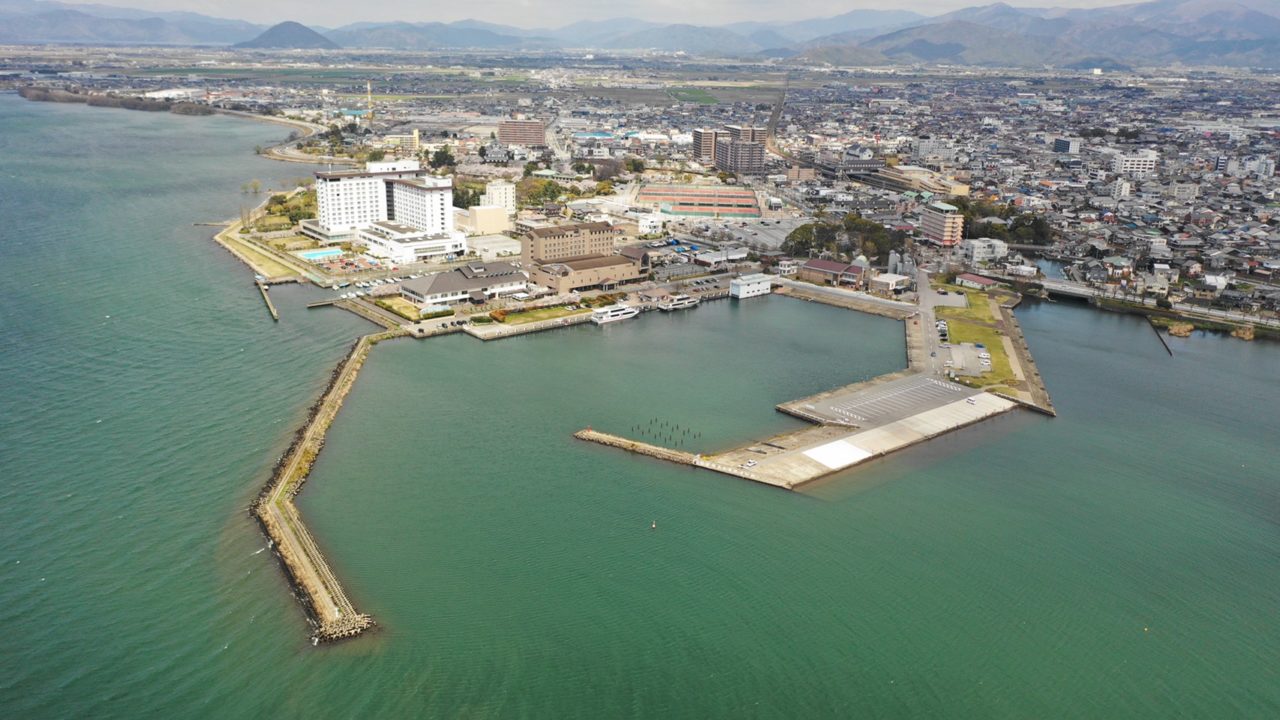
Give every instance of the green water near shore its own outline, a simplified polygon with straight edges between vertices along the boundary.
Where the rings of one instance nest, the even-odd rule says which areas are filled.
[[[573,441],[568,434],[585,425],[625,433],[655,417],[702,435],[685,449],[712,449],[797,426],[772,404],[902,366],[900,324],[778,297],[653,315],[603,328],[579,327],[485,344],[463,337],[383,343],[371,354],[299,504],[358,607],[382,622],[379,632],[354,642],[312,649],[303,618],[261,536],[243,510],[352,337],[372,327],[340,311],[303,309],[313,290],[273,289],[283,320],[272,324],[243,267],[189,223],[235,215],[245,178],[293,177],[302,170],[253,158],[247,149],[281,136],[279,129],[221,118],[185,118],[0,99],[0,214],[0,408],[0,705],[13,717],[354,717],[1271,717],[1280,712],[1280,554],[1278,348],[1206,335],[1171,341],[1171,359],[1141,320],[1067,304],[1028,305],[1018,313],[1061,417],[1015,413],[928,443],[798,495]]]

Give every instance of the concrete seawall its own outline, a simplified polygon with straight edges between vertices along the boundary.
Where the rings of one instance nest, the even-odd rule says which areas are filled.
[[[1050,396],[1037,367],[1020,325],[1013,311],[1021,297],[1011,303],[998,305],[1000,317],[1003,323],[1016,360],[1021,367],[1031,396],[1030,401],[1001,393],[997,394],[1030,409],[1052,417],[1057,415]]]
[[[775,285],[772,293],[834,306],[898,320],[902,320],[914,314],[916,310],[898,306],[904,303],[878,303],[873,299],[866,299],[854,293],[833,294],[821,291],[825,288],[816,285],[811,289],[795,285]]]
[[[480,324],[468,324],[462,329],[465,333],[484,341],[495,340],[533,333],[557,329],[590,322],[592,313],[585,313],[535,322],[512,325],[498,323]]]
[[[372,347],[381,340],[396,337],[398,333],[389,332],[361,337],[341,364],[334,370],[327,388],[312,407],[307,419],[274,469],[270,479],[251,508],[252,513],[272,542],[272,546],[299,598],[307,609],[315,629],[314,640],[327,642],[356,636],[376,625],[371,617],[357,611],[303,522],[293,499],[305,484],[314,461],[324,444],[326,431],[336,416]]]

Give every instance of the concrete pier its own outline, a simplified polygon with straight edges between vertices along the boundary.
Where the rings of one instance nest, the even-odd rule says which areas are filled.
[[[769,475],[756,473],[747,468],[723,462],[714,457],[707,457],[637,441],[588,428],[574,433],[575,438],[675,463],[697,467],[748,480],[791,490],[791,486]]]
[[[795,489],[817,479],[1009,411],[1022,405],[1050,415],[1055,413],[1010,306],[1000,308],[1010,354],[1019,375],[1031,389],[1027,397],[1010,397],[951,382],[931,370],[926,324],[932,325],[932,314],[895,301],[884,301],[850,292],[830,292],[790,282],[779,294],[903,320],[908,368],[775,406],[777,410],[816,424],[811,427],[752,442],[716,455],[701,455],[664,448],[593,430],[580,431],[574,437],[682,464],[704,468],[785,489]]]
[[[385,328],[389,330],[402,330],[402,326],[406,321],[387,313],[376,307],[359,300],[338,299],[330,303],[335,307],[339,307]]]
[[[300,517],[293,499],[305,484],[314,461],[324,444],[325,435],[352,386],[371,348],[378,342],[403,333],[388,332],[361,337],[353,346],[347,357],[335,370],[328,386],[310,412],[308,419],[280,460],[251,510],[272,542],[275,553],[313,621],[316,641],[332,641],[355,636],[373,627],[375,623],[370,616],[358,612],[326,561],[321,551]]]
[[[511,325],[499,323],[483,324],[468,323],[462,330],[472,336],[484,341],[495,340],[511,337],[561,328],[590,322],[592,313],[585,313],[535,322]]]
[[[271,299],[266,285],[262,282],[256,282],[256,284],[273,320],[277,322],[279,321],[279,314],[274,305]]]
[[[707,469],[785,489],[794,489],[825,476],[998,415],[1017,407],[1015,401],[914,373],[898,373],[778,406],[781,410],[819,425],[778,435],[713,455],[700,455],[661,447],[593,430],[578,431],[574,437],[674,462]]]

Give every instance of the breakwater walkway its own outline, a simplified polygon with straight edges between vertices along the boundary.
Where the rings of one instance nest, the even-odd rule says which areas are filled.
[[[574,433],[575,438],[667,461],[706,469],[772,486],[790,489],[790,486],[768,474],[755,473],[748,468],[737,466],[709,457],[663,447],[587,428]]]
[[[579,314],[534,322],[510,325],[498,323],[480,324],[472,323],[467,325],[462,329],[465,333],[484,341],[494,340],[561,328],[590,322],[593,313],[587,312]]]
[[[268,287],[262,280],[255,283],[260,292],[262,298],[273,320],[279,322],[279,314],[272,301],[268,292]]]
[[[371,617],[358,611],[329,566],[317,544],[304,524],[293,500],[304,485],[317,455],[323,447],[327,430],[341,407],[372,347],[380,341],[403,335],[403,331],[391,331],[361,337],[353,346],[346,358],[334,371],[329,384],[311,410],[306,421],[276,466],[268,482],[250,509],[272,542],[272,546],[299,598],[307,609],[315,627],[314,641],[332,641],[355,636],[373,627],[375,623]]]
[[[1012,400],[916,374],[897,377],[877,380],[850,394],[829,395],[827,406],[812,405],[808,412],[788,412],[820,424],[749,443],[715,455],[702,455],[666,448],[588,429],[574,434],[576,438],[682,464],[698,467],[789,490],[796,489],[815,480],[1017,408]],[[819,412],[834,413],[840,420],[823,420]]]

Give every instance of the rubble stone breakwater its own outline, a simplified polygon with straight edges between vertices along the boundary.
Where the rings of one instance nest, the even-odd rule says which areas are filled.
[[[382,340],[400,336],[405,333],[393,331],[364,336],[357,340],[344,360],[334,369],[327,386],[309,412],[306,420],[275,467],[267,483],[250,509],[268,537],[297,596],[307,610],[315,628],[314,641],[332,641],[356,636],[376,625],[372,618],[357,611],[329,566],[315,541],[304,524],[293,500],[304,484],[314,461],[323,447],[326,432],[351,388],[371,348]]]

